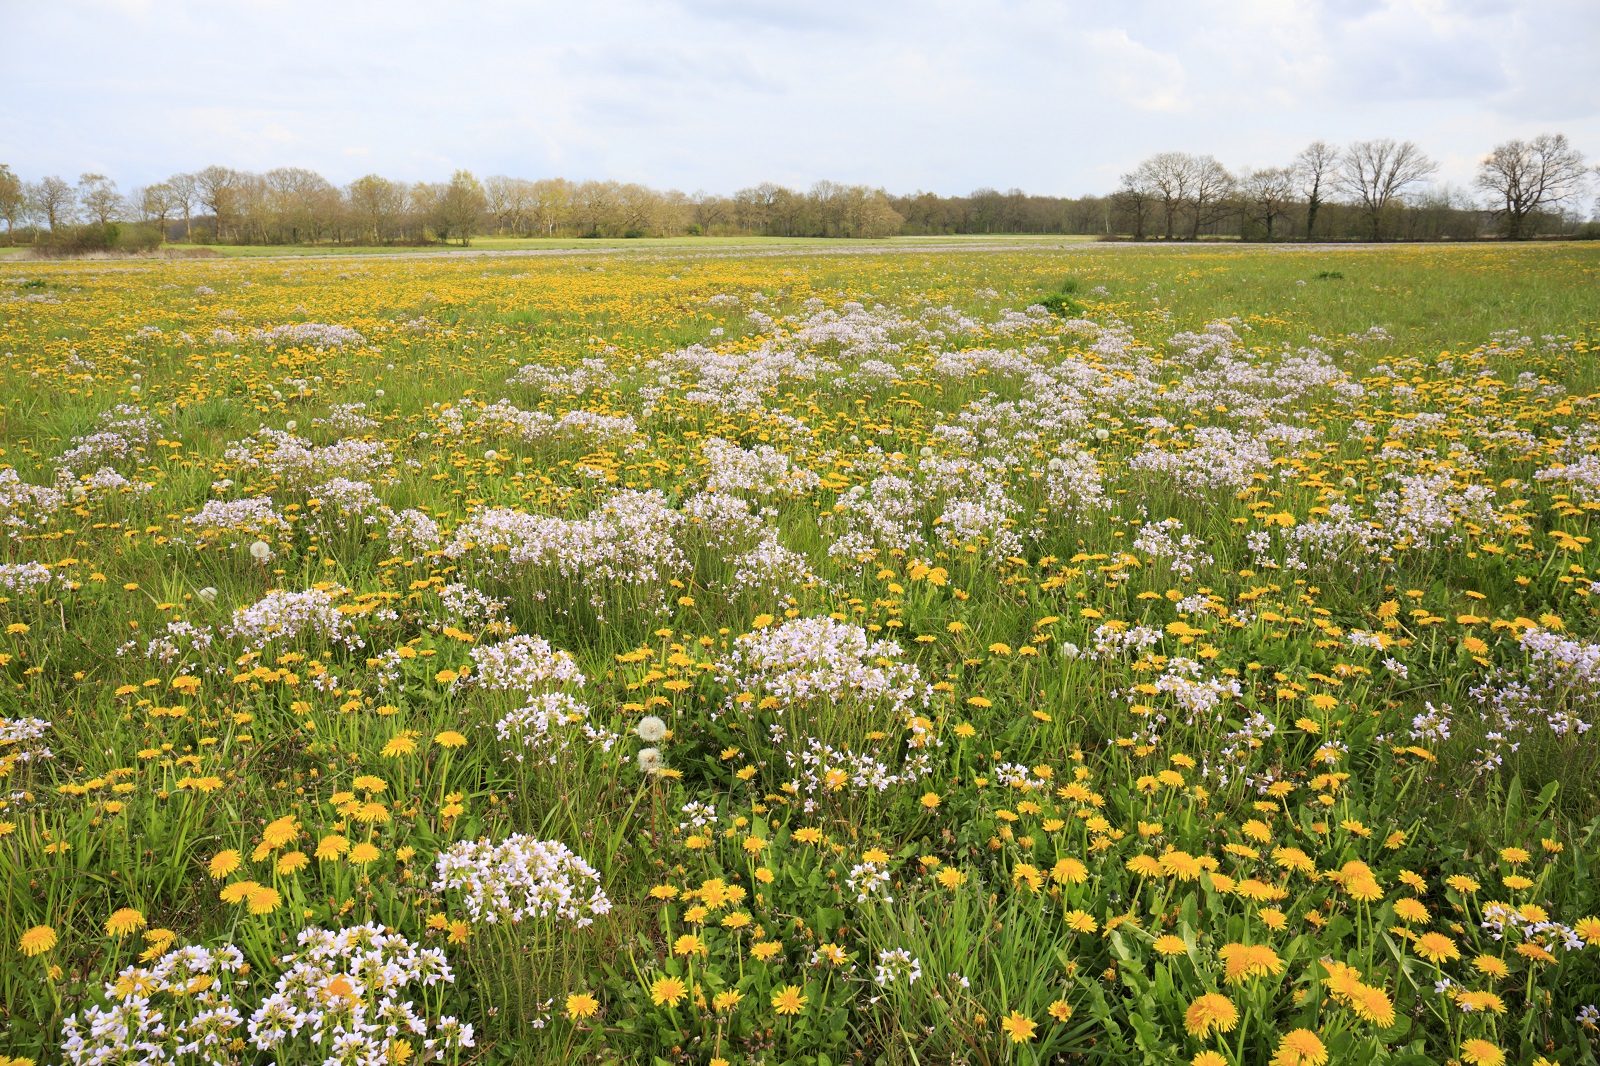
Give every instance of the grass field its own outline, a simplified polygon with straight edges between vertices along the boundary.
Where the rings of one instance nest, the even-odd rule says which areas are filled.
[[[1594,1063],[1600,1019],[1599,795],[1600,585],[1590,524],[1600,505],[1600,249],[1576,245],[1322,249],[892,246],[892,254],[836,254],[837,245],[690,241],[572,255],[0,264],[0,671],[0,1062],[1046,1063]]]

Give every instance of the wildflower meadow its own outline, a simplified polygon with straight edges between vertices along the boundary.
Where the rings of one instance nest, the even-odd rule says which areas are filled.
[[[1600,580],[1600,248],[1569,245],[1357,248],[962,248],[906,242],[857,254],[799,248],[0,265],[0,1066],[250,1063],[925,1064],[1594,1064],[1600,1037]]]

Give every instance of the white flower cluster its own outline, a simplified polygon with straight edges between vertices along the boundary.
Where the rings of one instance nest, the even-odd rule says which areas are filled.
[[[250,330],[248,338],[251,342],[263,344],[271,347],[283,343],[319,348],[342,347],[348,344],[366,344],[366,338],[354,329],[340,325],[308,322],[281,325],[268,330],[256,328]]]
[[[97,432],[86,436],[73,438],[73,447],[57,458],[61,467],[71,471],[86,469],[100,464],[123,462],[139,454],[153,442],[162,429],[161,423],[144,412],[142,408],[132,405],[121,405],[100,415]]]
[[[273,1054],[276,1061],[322,1060],[347,1066],[379,1066],[392,1061],[399,1042],[405,1041],[415,1064],[437,1061],[447,1053],[475,1046],[473,1027],[446,1016],[432,1020],[403,994],[411,984],[429,988],[455,979],[441,950],[420,948],[405,938],[373,924],[341,930],[305,929],[297,937],[301,951],[274,961],[282,970],[248,1018],[241,1011],[250,1009],[244,954],[232,944],[213,950],[191,946],[168,951],[148,967],[129,966],[103,988],[108,1007],[93,1005],[64,1022],[61,1054],[73,1066],[100,1066],[136,1062],[159,1066],[186,1061],[218,1066],[246,1061],[239,1053],[245,1046]]]
[[[1163,633],[1158,629],[1143,625],[1126,628],[1108,623],[1097,627],[1093,634],[1095,640],[1094,651],[1096,656],[1103,659],[1119,653],[1137,653],[1160,642]]]
[[[773,516],[764,510],[761,515],[753,514],[748,500],[725,492],[704,491],[691,496],[683,502],[682,513],[688,520],[688,534],[699,544],[718,550],[741,550],[762,537],[768,531],[777,532],[762,519]]]
[[[49,721],[31,717],[14,719],[0,718],[0,778],[5,777],[19,764],[54,758],[53,753],[43,740],[51,725]]]
[[[501,741],[515,746],[508,758],[520,763],[531,757],[537,763],[556,765],[566,760],[579,738],[608,752],[621,738],[618,734],[592,723],[588,707],[564,693],[544,693],[530,698],[527,704],[508,713],[496,722],[496,733]]]
[[[448,558],[471,558],[490,574],[504,578],[528,569],[551,569],[565,579],[584,583],[592,594],[603,598],[605,585],[648,586],[665,582],[672,574],[686,570],[689,563],[672,535],[684,523],[684,516],[669,507],[661,492],[625,490],[606,497],[586,518],[573,520],[500,508],[481,511],[456,528],[453,539],[442,549]]]
[[[781,706],[815,700],[877,704],[888,707],[901,717],[909,717],[915,707],[927,707],[932,688],[924,682],[916,664],[904,660],[904,649],[891,640],[871,641],[861,627],[821,616],[792,619],[765,631],[740,636],[726,658],[716,662],[718,681],[736,690],[759,690],[779,699]]]
[[[510,601],[497,598],[461,583],[452,583],[437,590],[440,602],[448,618],[466,625],[489,626],[504,619]]]
[[[1497,769],[1509,754],[1516,753],[1524,744],[1549,738],[1561,742],[1587,734],[1595,724],[1586,715],[1600,698],[1600,643],[1572,639],[1537,626],[1523,630],[1517,639],[1529,657],[1525,668],[1498,668],[1470,693],[1478,703],[1485,736],[1474,766],[1480,774]]]
[[[1376,518],[1388,543],[1416,548],[1458,543],[1461,538],[1456,528],[1459,521],[1468,521],[1491,526],[1508,524],[1494,509],[1495,490],[1487,485],[1469,484],[1459,487],[1448,472],[1406,476],[1392,475],[1399,483],[1398,489],[1383,493],[1375,503]]]
[[[839,496],[833,507],[834,519],[844,526],[827,550],[831,558],[856,560],[858,564],[879,552],[899,550],[913,556],[921,554],[926,547],[918,517],[929,500],[913,481],[888,474],[875,478],[869,485],[856,485]]]
[[[26,592],[47,585],[51,579],[50,569],[37,562],[32,561],[21,563],[10,563],[0,564],[0,586],[11,592]]]
[[[416,509],[406,509],[388,515],[386,531],[390,551],[396,555],[421,553],[437,548],[442,539],[442,534],[435,520],[424,512]]]
[[[337,476],[365,479],[388,473],[392,465],[392,455],[382,443],[351,438],[342,439],[330,445],[318,446],[309,440],[263,426],[256,435],[231,444],[225,451],[225,457],[244,469],[261,471],[279,478],[290,488],[308,488]]]
[[[940,542],[949,548],[983,543],[991,560],[1020,556],[1024,550],[1022,539],[1014,530],[1015,520],[1013,516],[1021,509],[1001,492],[989,492],[982,498],[954,498],[947,501],[941,514],[935,523]]]
[[[168,664],[186,656],[186,650],[201,656],[212,646],[215,632],[208,626],[196,626],[188,621],[168,621],[166,634],[155,637],[146,643],[143,653],[146,659]],[[117,653],[119,657],[137,650],[138,641],[130,641],[118,648]]]
[[[369,482],[352,480],[342,477],[334,477],[327,482],[310,488],[308,492],[315,516],[314,523],[320,530],[348,532],[352,529],[382,523],[392,513],[385,507]]]
[[[1083,450],[1053,456],[1048,462],[1045,480],[1046,498],[1052,507],[1061,509],[1070,515],[1085,516],[1109,506],[1103,483],[1101,465],[1094,455]]]
[[[630,415],[608,415],[582,410],[569,411],[558,419],[543,411],[525,411],[503,400],[481,408],[477,425],[481,427],[486,424],[497,431],[529,444],[555,439],[586,439],[598,444],[625,443],[632,441],[639,431],[635,421]],[[452,408],[458,417],[461,409]]]
[[[368,406],[364,403],[330,405],[327,417],[312,420],[314,425],[326,426],[342,433],[363,433],[380,428],[381,422],[364,414]]]
[[[145,495],[155,488],[153,483],[127,478],[107,465],[80,480],[69,470],[58,470],[57,485],[77,499],[86,499],[91,493]]]
[[[873,980],[880,987],[889,987],[904,977],[908,987],[915,984],[923,975],[921,962],[906,949],[881,949]]]
[[[1181,450],[1170,450],[1151,444],[1129,459],[1128,466],[1131,470],[1161,473],[1172,479],[1179,491],[1201,499],[1223,490],[1241,490],[1250,484],[1254,474],[1272,468],[1273,457],[1268,436],[1234,432],[1224,427],[1199,427],[1192,432],[1190,446]]]
[[[11,538],[18,539],[27,531],[47,524],[68,500],[66,494],[57,488],[33,485],[22,481],[15,468],[0,469],[0,525],[7,527]]]
[[[812,569],[810,560],[802,554],[784,546],[779,541],[776,527],[764,530],[759,541],[751,549],[733,556],[729,561],[734,573],[723,583],[729,593],[751,592],[759,595],[780,598],[795,588],[821,584],[822,580]]]
[[[472,1027],[447,1016],[439,1017],[430,1028],[427,1012],[401,996],[411,984],[429,988],[454,981],[454,974],[440,949],[422,949],[402,935],[388,933],[380,926],[369,924],[336,931],[319,928],[303,929],[298,936],[299,952],[278,960],[286,967],[248,1021],[249,1042],[258,1050],[274,1052],[277,1061],[301,1057],[296,1053],[327,1054],[331,1062],[387,1063],[393,1061],[389,1053],[396,1041],[420,1039],[419,1063],[435,1060],[445,1052],[475,1046]],[[301,1047],[302,1038],[309,1040],[310,1049]]]
[[[553,649],[549,643],[540,637],[521,634],[495,644],[475,646],[469,654],[475,665],[473,676],[478,687],[498,691],[515,691],[530,695],[540,692],[551,686],[571,685],[580,688],[587,682],[573,657],[566,651]]]
[[[519,367],[513,377],[507,380],[507,384],[536,387],[551,395],[578,396],[592,390],[609,388],[617,380],[604,359],[586,358],[576,367],[547,366],[538,364],[527,364]]]
[[[1133,547],[1156,560],[1170,560],[1169,568],[1173,573],[1186,577],[1192,577],[1198,567],[1211,566],[1214,562],[1213,557],[1205,551],[1205,541],[1183,531],[1183,523],[1178,519],[1170,517],[1161,521],[1144,524],[1133,543]]]
[[[800,799],[800,808],[808,814],[817,811],[828,796],[843,793],[848,789],[882,793],[897,785],[913,784],[928,772],[929,758],[926,753],[912,755],[900,772],[895,772],[884,762],[870,755],[828,745],[814,738],[807,737],[802,750],[785,752],[786,763],[794,775],[783,790]]]
[[[202,535],[212,537],[234,532],[260,535],[272,531],[288,531],[290,523],[274,509],[274,501],[269,495],[250,498],[226,501],[209,499],[200,510],[184,519],[186,524],[198,526]]]
[[[191,1056],[207,1066],[220,1066],[238,1061],[230,1046],[244,1019],[234,1003],[228,986],[245,968],[244,954],[231,943],[215,951],[193,946],[168,951],[149,968],[129,967],[103,986],[108,1008],[91,1005],[79,1015],[72,1015],[63,1022],[61,1054],[73,1066],[105,1066],[133,1062],[163,1066]]]
[[[727,413],[758,411],[764,409],[764,396],[786,378],[809,382],[842,369],[836,362],[798,352],[790,344],[767,341],[753,349],[741,352],[722,351],[697,344],[673,353],[666,353],[646,366],[663,386],[680,383],[679,374],[694,378],[687,386],[683,397],[690,403],[707,405]]]
[[[433,890],[456,892],[473,921],[518,923],[526,919],[551,919],[583,928],[611,910],[611,903],[601,887],[599,874],[586,862],[560,842],[538,840],[524,834],[513,834],[496,845],[485,841],[460,841],[439,853],[436,862],[437,875]]]
[[[304,634],[313,634],[333,643],[339,643],[351,648],[365,647],[364,642],[355,632],[351,619],[340,611],[335,600],[349,590],[337,585],[330,585],[327,589],[314,587],[298,593],[277,589],[271,590],[258,603],[234,610],[231,624],[222,629],[223,636],[241,640],[254,649],[261,649],[274,640],[292,640]]]
[[[1588,502],[1600,499],[1600,456],[1593,454],[1584,454],[1571,463],[1557,464],[1537,471],[1534,476],[1538,481],[1559,481],[1567,483],[1581,500]]]
[[[707,492],[748,491],[764,497],[780,492],[802,495],[819,487],[822,481],[816,473],[793,463],[789,455],[765,443],[753,449],[742,448],[738,444],[714,436],[706,439],[700,448],[708,467],[706,487]]]

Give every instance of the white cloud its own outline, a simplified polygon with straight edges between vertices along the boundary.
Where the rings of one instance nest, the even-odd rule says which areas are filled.
[[[8,12],[8,53],[0,78],[9,113],[0,128],[0,159],[27,176],[101,169],[129,185],[217,162],[240,167],[310,166],[343,183],[370,169],[402,179],[437,179],[455,167],[532,176],[609,177],[688,189],[731,190],[767,179],[805,185],[819,177],[949,193],[989,185],[1063,194],[1106,189],[1145,154],[1168,149],[1208,152],[1237,167],[1282,162],[1312,138],[1409,137],[1446,163],[1445,179],[1462,182],[1495,140],[1560,128],[1592,156],[1600,154],[1599,7],[1591,0],[1205,0],[1182,6],[1149,0],[1102,4],[1079,0],[856,0],[594,0],[581,6],[549,0],[393,0],[387,4],[289,0],[218,4],[211,0],[53,0]]]
[[[1184,65],[1176,56],[1155,51],[1130,38],[1124,29],[1092,30],[1082,40],[1083,50],[1071,58],[1081,61],[1109,83],[1118,99],[1140,110],[1180,113],[1190,109],[1191,101],[1185,94],[1186,74]]]

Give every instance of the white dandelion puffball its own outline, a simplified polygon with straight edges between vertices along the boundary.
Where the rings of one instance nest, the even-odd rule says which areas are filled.
[[[1102,427],[1095,430],[1094,435],[1097,441],[1103,442],[1108,440],[1110,436],[1110,431]]]
[[[272,553],[270,547],[265,541],[257,540],[251,544],[249,550],[251,555],[257,560],[264,562],[271,557]]]
[[[1059,653],[1063,659],[1073,660],[1078,658],[1081,653],[1080,648],[1075,644],[1071,642],[1063,642],[1059,647]]]
[[[657,743],[665,738],[668,732],[666,724],[660,717],[652,715],[641,719],[636,728],[637,735],[645,742],[651,744]]]
[[[493,449],[489,449],[484,452],[484,459],[490,462],[498,461],[499,455],[497,451]]]
[[[287,431],[292,432],[296,430],[298,425],[297,420],[290,419],[284,424]]]
[[[208,586],[199,590],[197,594],[198,598],[208,604],[213,604],[217,598],[218,590],[214,587]]]
[[[662,759],[660,751],[653,747],[648,747],[639,751],[637,758],[637,765],[641,772],[648,774],[658,774],[662,768]]]

